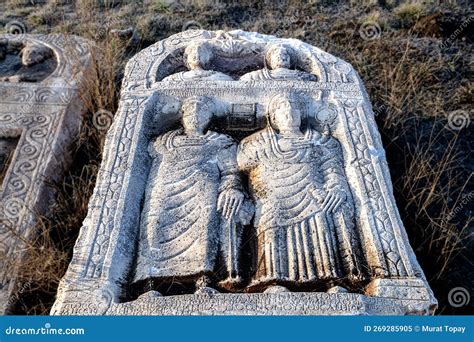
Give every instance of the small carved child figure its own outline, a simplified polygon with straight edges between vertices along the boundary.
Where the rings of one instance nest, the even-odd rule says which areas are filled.
[[[211,46],[206,42],[194,42],[187,46],[184,53],[187,66],[190,71],[179,72],[171,75],[164,78],[163,81],[179,82],[181,81],[200,80],[223,81],[233,81],[232,77],[217,71],[207,69],[213,57],[213,51]]]
[[[240,78],[241,81],[260,80],[294,80],[317,81],[317,77],[309,73],[290,68],[294,65],[295,53],[290,47],[284,45],[272,44],[268,49],[265,55],[265,60],[266,68],[248,73],[244,75]]]
[[[197,283],[198,292],[213,292],[210,283],[216,270],[218,251],[223,252],[229,277],[238,280],[237,267],[237,257],[239,250],[239,234],[236,230],[239,224],[247,224],[251,220],[253,207],[244,195],[236,160],[237,145],[229,136],[207,130],[214,110],[212,102],[204,97],[192,97],[185,100],[182,105],[182,118],[183,128],[171,131],[157,137],[149,146],[149,152],[153,159],[141,222],[141,230],[137,269],[135,280],[156,279]]]

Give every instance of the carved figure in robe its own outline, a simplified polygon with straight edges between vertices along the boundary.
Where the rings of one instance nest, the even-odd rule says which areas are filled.
[[[221,72],[208,69],[210,63],[213,58],[213,50],[209,43],[205,42],[194,42],[187,46],[184,53],[187,66],[189,70],[173,74],[164,78],[163,81],[178,82],[185,81],[200,80],[223,81],[232,81],[233,78]]]
[[[294,80],[317,81],[317,77],[315,75],[291,68],[294,64],[295,54],[291,48],[287,46],[279,44],[273,44],[267,49],[265,56],[265,62],[266,68],[244,74],[240,79],[241,81],[262,80]]]
[[[257,271],[251,285],[260,287],[269,285],[290,286],[323,281],[331,285],[342,279],[358,280],[360,275],[360,247],[353,220],[354,206],[343,168],[342,152],[338,142],[327,133],[323,134],[309,127],[301,131],[301,111],[290,96],[280,95],[273,98],[267,108],[268,126],[246,138],[240,143],[237,158],[240,170],[249,175],[249,187],[256,206],[254,224],[256,228],[257,246]]]
[[[154,279],[194,282],[199,290],[212,290],[211,283],[215,281],[218,264],[218,253],[222,252],[224,260],[228,261],[221,268],[226,270],[229,278],[238,282],[238,266],[239,240],[241,224],[248,224],[253,214],[253,206],[245,196],[236,162],[236,143],[228,136],[207,129],[214,111],[213,102],[204,97],[192,97],[185,100],[182,105],[182,128],[165,133],[157,137],[149,146],[149,152],[153,159],[145,199],[140,228],[141,235],[135,280]]]

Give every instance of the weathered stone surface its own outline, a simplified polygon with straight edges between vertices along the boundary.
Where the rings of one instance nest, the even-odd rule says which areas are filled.
[[[30,41],[7,39],[0,39],[0,82],[41,82],[53,72],[57,66],[57,61],[51,48],[47,46]]]
[[[119,109],[108,135],[97,185],[68,270],[61,283],[52,314],[421,314],[432,313],[437,304],[412,251],[394,201],[388,167],[368,96],[358,75],[348,63],[300,41],[238,31],[231,32],[192,30],[175,35],[140,52],[127,65]]]
[[[90,55],[87,42],[77,37],[66,37],[59,35],[23,35],[19,38],[11,35],[0,35],[0,52],[3,46],[4,55],[0,55],[0,158],[2,171],[0,201],[0,313],[6,313],[16,300],[16,290],[15,274],[24,254],[22,238],[34,238],[36,217],[46,214],[53,194],[49,184],[60,179],[61,171],[67,166],[70,144],[77,137],[84,110],[83,106],[79,100],[78,91],[82,74],[88,66]]]
[[[334,294],[318,292],[314,293],[306,292],[290,292],[275,294],[202,294],[171,296],[156,296],[148,292],[135,301],[126,303],[115,303],[111,302],[101,307],[99,303],[93,301],[89,302],[83,301],[82,295],[77,296],[76,300],[62,304],[60,313],[64,315],[95,315],[99,313],[110,315],[369,315],[402,315],[408,312],[423,314],[429,314],[429,298],[421,299],[401,299],[370,297],[361,294],[351,293]]]

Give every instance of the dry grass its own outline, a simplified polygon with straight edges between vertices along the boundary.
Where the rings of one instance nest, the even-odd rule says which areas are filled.
[[[44,26],[51,27],[56,25],[64,20],[64,12],[58,1],[50,0],[46,5],[42,6],[37,10],[31,13],[28,18],[28,23],[30,27],[37,27]]]
[[[196,20],[206,29],[235,28],[302,39],[350,62],[359,71],[373,102],[392,174],[396,199],[413,247],[441,305],[440,313],[467,313],[446,305],[447,291],[456,286],[469,287],[472,280],[466,279],[466,270],[472,270],[472,234],[471,197],[466,201],[467,194],[472,194],[472,167],[468,153],[470,126],[456,132],[446,126],[448,114],[456,110],[469,111],[472,106],[472,72],[469,57],[472,53],[472,45],[464,39],[466,31],[448,46],[440,46],[444,39],[466,18],[466,9],[453,2],[442,8],[411,1],[382,6],[374,5],[369,1],[363,5],[327,6],[288,1],[288,6],[244,2],[227,6],[210,6],[203,2],[174,13],[160,1],[147,1],[148,7],[128,3],[119,7],[103,6],[99,9],[90,2],[82,1],[73,14],[78,16],[77,22],[67,21],[54,23],[52,30],[78,34],[97,42],[92,71],[87,77],[80,95],[89,111],[74,156],[74,162],[64,183],[58,185],[58,203],[52,210],[53,215],[42,220],[39,237],[29,244],[30,253],[20,282],[34,284],[26,290],[17,310],[28,313],[46,313],[54,298],[55,288],[67,265],[75,237],[87,210],[87,204],[95,182],[105,132],[94,127],[94,114],[99,110],[116,111],[124,63],[131,54],[120,41],[108,39],[104,32],[111,28],[137,27],[145,46],[179,31],[187,21]],[[372,41],[363,40],[359,34],[360,24],[370,21],[381,26],[381,37]]]
[[[407,2],[401,4],[393,10],[394,14],[401,19],[403,26],[410,26],[412,25],[423,16],[426,15],[427,8],[426,7],[426,2],[422,1],[415,1],[413,2]]]
[[[105,134],[113,119],[113,113],[116,113],[120,91],[120,76],[123,71],[125,47],[121,42],[115,39],[108,39],[91,48],[93,52],[92,59],[92,67],[90,73],[87,74],[83,80],[82,87],[79,92],[82,101],[88,111],[88,115],[86,119],[88,123],[81,137],[81,142],[85,144],[91,144],[95,147],[98,146],[98,152],[100,157],[105,137]],[[106,120],[102,122],[98,125],[98,120]],[[98,113],[103,116],[99,118]]]
[[[446,276],[446,270],[456,253],[463,251],[463,243],[468,237],[468,228],[473,220],[471,216],[460,228],[452,222],[452,211],[461,205],[463,191],[470,180],[470,175],[460,187],[455,180],[460,176],[458,166],[460,160],[455,150],[458,134],[451,138],[444,152],[440,154],[433,153],[437,143],[438,135],[444,133],[442,129],[435,133],[434,126],[427,142],[422,142],[420,138],[413,151],[408,147],[407,162],[408,167],[402,180],[400,186],[405,197],[406,204],[405,211],[410,207],[414,210],[417,220],[429,222],[427,228],[419,224],[419,231],[412,232],[423,242],[418,243],[418,247],[422,246],[428,250],[432,256],[436,256],[434,263],[439,267],[433,277],[438,280]]]
[[[87,212],[87,203],[92,193],[98,168],[98,163],[90,162],[82,168],[78,174],[69,173],[64,183],[56,187],[57,193],[56,203],[51,208],[52,215],[41,218],[37,226],[38,234],[31,240],[25,239],[12,231],[13,236],[21,240],[26,251],[27,255],[22,261],[18,271],[18,288],[22,289],[20,298],[15,308],[15,312],[30,314],[48,314],[54,299],[58,284],[66,269],[70,259],[73,246],[83,219]]]
[[[11,8],[13,8],[13,9],[18,7],[23,6],[26,4],[28,4],[28,1],[26,0],[7,0],[6,5]]]

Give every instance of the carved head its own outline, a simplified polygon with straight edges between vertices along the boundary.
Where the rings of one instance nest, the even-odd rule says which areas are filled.
[[[302,114],[296,102],[295,104],[295,99],[288,95],[277,95],[272,99],[268,105],[267,110],[267,115],[270,125],[274,128],[281,132],[288,131],[292,131],[301,130]]]
[[[43,61],[52,56],[52,50],[45,46],[35,44],[31,44],[27,43],[21,51],[22,64],[25,66],[32,66],[42,62]]]
[[[194,96],[184,100],[182,106],[182,120],[183,126],[186,132],[191,132],[204,133],[209,124],[211,119],[214,112],[214,107],[211,100],[205,97],[199,96]]]
[[[187,66],[191,70],[198,68],[205,68],[209,63],[212,58],[212,50],[209,44],[205,42],[194,42],[187,46],[184,52]]]
[[[285,68],[288,69],[292,66],[292,58],[293,52],[288,46],[275,44],[270,46],[267,51],[265,57],[266,62],[268,67],[271,69]]]

